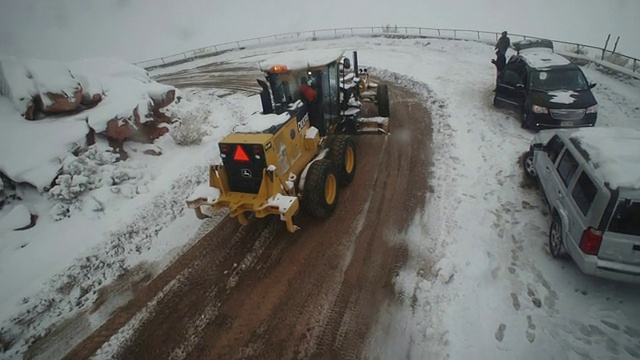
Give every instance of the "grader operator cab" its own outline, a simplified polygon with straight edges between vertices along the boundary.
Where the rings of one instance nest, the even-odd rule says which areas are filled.
[[[275,214],[285,221],[288,231],[295,232],[298,228],[293,222],[293,217],[302,206],[313,216],[325,218],[332,214],[337,204],[339,186],[346,186],[352,181],[356,170],[356,144],[351,135],[372,132],[388,134],[389,99],[387,85],[372,83],[366,70],[358,68],[357,52],[353,52],[353,71],[350,59],[343,56],[345,51],[308,50],[280,57],[260,63],[267,78],[257,81],[261,88],[262,113],[256,114],[238,129],[220,141],[219,147],[222,164],[210,166],[210,181],[197,190],[187,201],[187,207],[194,209],[198,218],[203,219],[211,216],[213,211],[228,208],[232,217],[237,217],[241,224],[248,224],[248,215],[260,218]],[[373,118],[362,118],[362,103],[377,104],[378,116]]]

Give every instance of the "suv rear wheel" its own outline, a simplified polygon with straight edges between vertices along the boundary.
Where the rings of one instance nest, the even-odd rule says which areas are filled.
[[[549,250],[552,257],[557,258],[561,258],[566,257],[566,250],[564,244],[564,237],[562,227],[562,223],[560,217],[556,214],[553,215],[553,220],[550,227],[549,234]]]

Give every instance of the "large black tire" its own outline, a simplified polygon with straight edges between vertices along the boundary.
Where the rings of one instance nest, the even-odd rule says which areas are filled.
[[[389,117],[390,115],[389,95],[388,90],[388,86],[385,84],[379,84],[377,87],[377,95],[378,115],[382,117]]]
[[[351,136],[347,135],[337,135],[329,144],[329,157],[335,165],[339,185],[344,186],[348,185],[353,179],[355,175],[357,162],[355,142]]]
[[[537,174],[534,167],[534,154],[533,150],[528,150],[522,157],[522,166],[526,176],[534,180],[537,176]]]
[[[326,218],[334,212],[338,198],[338,182],[335,167],[332,161],[328,159],[320,159],[312,163],[307,173],[304,188],[304,202],[306,210],[312,215],[319,218]]]
[[[550,227],[549,234],[549,251],[552,257],[557,258],[563,258],[567,255],[564,243],[564,238],[561,219],[557,213],[554,213],[552,222]]]

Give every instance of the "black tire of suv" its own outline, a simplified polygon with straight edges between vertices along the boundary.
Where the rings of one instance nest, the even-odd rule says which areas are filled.
[[[385,117],[389,117],[390,115],[389,95],[388,90],[388,86],[385,84],[379,84],[377,88],[377,98],[378,112],[378,116]]]
[[[528,178],[532,179],[536,179],[537,175],[534,168],[533,167],[533,159],[534,155],[533,150],[529,150],[522,156],[521,163],[522,166],[525,174]]]
[[[351,136],[345,135],[337,135],[333,141],[329,144],[329,157],[335,165],[338,178],[338,182],[341,186],[345,186],[352,182],[355,175],[357,164],[356,147],[355,142]]]
[[[562,222],[558,214],[554,212],[552,223],[551,222],[549,233],[549,251],[552,257],[557,258],[565,258],[567,254],[564,244],[564,238],[562,228]]]
[[[328,159],[320,159],[311,164],[307,174],[304,189],[304,202],[305,208],[312,216],[320,218],[327,218],[334,212],[338,198],[338,194],[337,177],[335,167],[332,161]],[[333,192],[333,195],[327,194]]]

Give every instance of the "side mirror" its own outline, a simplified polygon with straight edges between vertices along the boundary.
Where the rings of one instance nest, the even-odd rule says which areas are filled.
[[[515,90],[524,91],[525,89],[525,88],[524,84],[517,84],[515,88],[517,89]]]
[[[535,150],[544,151],[545,149],[544,144],[542,143],[535,143],[531,145],[534,151]]]
[[[598,83],[590,83],[589,86],[590,89],[594,88],[597,84]]]
[[[351,67],[351,63],[350,59],[345,57],[343,60],[343,68],[346,69],[350,69]]]

